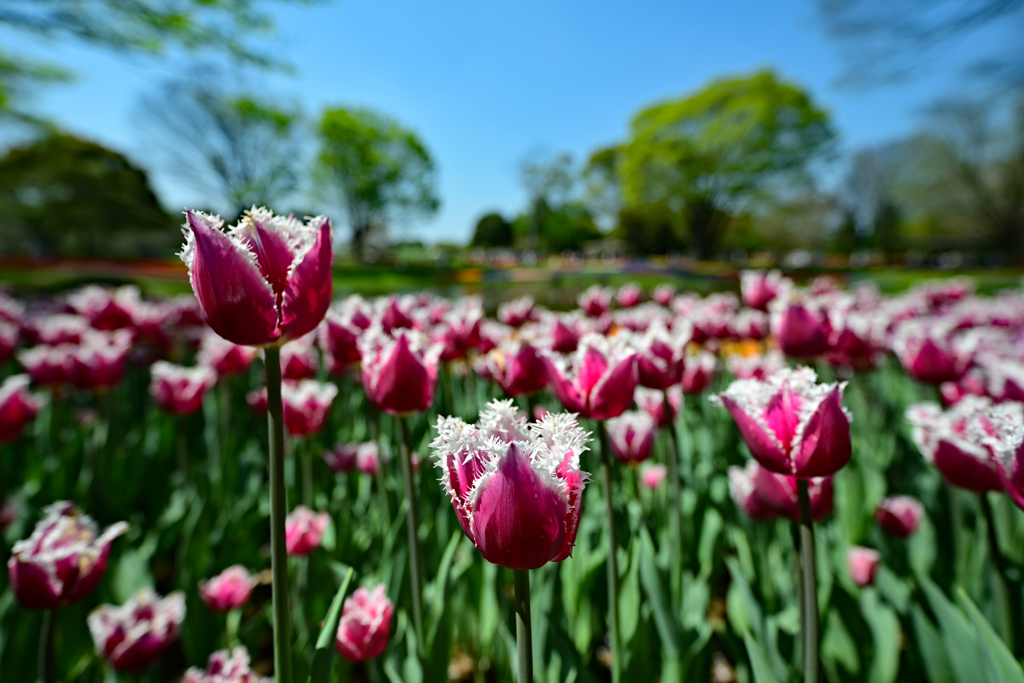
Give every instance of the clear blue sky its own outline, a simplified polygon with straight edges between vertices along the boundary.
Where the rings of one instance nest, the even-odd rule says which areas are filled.
[[[326,105],[347,104],[373,107],[393,116],[420,134],[438,162],[442,208],[436,218],[407,226],[398,233],[430,240],[467,240],[477,217],[487,211],[518,212],[527,201],[518,176],[518,164],[532,150],[568,151],[580,160],[596,147],[622,139],[630,117],[646,104],[691,92],[716,77],[768,67],[803,86],[832,114],[845,150],[882,142],[909,132],[918,124],[921,109],[936,98],[956,92],[962,60],[985,43],[986,35],[970,37],[933,62],[927,73],[908,83],[865,90],[846,89],[836,85],[845,65],[840,47],[826,36],[813,1],[719,0],[713,2],[537,0],[498,1],[344,0],[317,7],[274,7],[277,37],[260,43],[264,49],[295,64],[295,75],[265,75],[268,91],[300,103],[311,116]],[[169,210],[209,203],[204,197],[153,165],[134,115],[139,97],[164,78],[181,75],[185,59],[119,58],[96,48],[48,43],[9,33],[0,33],[5,48],[54,61],[76,70],[77,82],[49,87],[31,100],[32,109],[74,132],[120,150],[151,171],[156,190]]]

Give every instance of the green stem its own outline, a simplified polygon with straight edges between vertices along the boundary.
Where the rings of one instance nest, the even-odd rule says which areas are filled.
[[[280,348],[271,346],[264,351],[267,380],[270,486],[271,546],[272,593],[275,680],[279,683],[292,683],[288,566],[288,560],[285,541],[285,520],[287,512],[287,503],[284,476],[284,430],[281,386]]]
[[[681,599],[682,585],[682,550],[683,544],[682,521],[682,504],[681,483],[679,467],[679,440],[676,431],[676,423],[675,419],[670,419],[668,430],[671,443],[666,456],[668,470],[669,488],[671,499],[669,515],[671,583],[671,592],[673,600],[673,605],[678,605]],[[667,389],[663,393],[663,409],[666,415],[671,415],[671,407]]]
[[[1007,561],[1000,548],[994,515],[988,497],[987,493],[978,493],[985,519],[987,535],[994,568],[995,590],[995,595],[998,606],[999,623],[1001,634],[1005,642],[1012,652],[1016,652],[1014,614],[1020,614],[1020,590],[1011,590],[1007,580]]]
[[[303,504],[312,509],[313,503],[313,476],[312,453],[312,443],[309,439],[303,441],[300,449],[301,451],[303,474]]]
[[[611,648],[611,669],[613,683],[618,683],[621,679],[621,668],[622,654],[619,639],[618,616],[619,594],[617,556],[618,549],[612,495],[612,477],[608,443],[604,420],[597,420],[601,457],[601,473],[603,494],[605,502],[608,533],[607,577],[609,606],[608,611],[608,624]]]
[[[54,654],[54,642],[58,608],[53,608],[44,612],[39,652],[39,679],[41,683],[56,683]]]
[[[809,683],[817,683],[819,664],[818,652],[819,642],[819,621],[817,595],[815,543],[807,479],[798,479],[797,484],[800,513],[801,552],[803,568],[804,623],[803,638],[804,668],[804,682]]]
[[[528,413],[527,418],[528,423],[536,420],[535,411],[536,413],[537,397],[537,393],[530,393],[525,395]]]
[[[807,628],[807,619],[803,586],[803,570],[801,546],[801,528],[798,522],[790,521],[789,525],[794,549],[795,584],[798,606],[801,634],[805,633]],[[797,639],[794,658],[801,670],[804,664],[802,655],[803,645],[801,641]]]
[[[530,585],[529,570],[516,569],[514,573],[514,581],[518,662],[518,683],[533,683],[532,635],[531,626]]]
[[[417,649],[421,656],[423,652],[423,628],[421,594],[422,584],[420,566],[420,552],[418,538],[418,516],[416,491],[414,485],[411,458],[411,436],[408,424],[408,417],[402,415],[398,420],[401,431],[401,465],[406,498],[408,502],[407,515],[411,590],[413,607],[413,620],[417,641]]]

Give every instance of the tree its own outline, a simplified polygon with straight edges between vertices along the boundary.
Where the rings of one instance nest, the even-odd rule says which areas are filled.
[[[212,192],[237,215],[253,205],[269,205],[281,200],[296,189],[300,159],[300,133],[301,116],[297,109],[282,108],[267,99],[227,86],[227,78],[215,72],[207,72],[197,77],[169,82],[158,91],[143,100],[141,111],[145,127],[164,158],[167,168],[200,191]]]
[[[0,252],[39,255],[139,256],[146,253],[163,254],[180,242],[179,223],[162,209],[150,187],[145,173],[116,152],[69,135],[54,135],[11,150],[0,162]]]
[[[351,229],[353,249],[361,259],[365,240],[373,229],[384,229],[388,223],[405,218],[429,216],[438,210],[440,201],[436,193],[436,173],[433,159],[417,135],[389,117],[367,109],[350,109],[337,108],[325,110],[317,130],[320,145],[314,172],[314,183],[319,193],[343,210]]]
[[[514,240],[512,226],[501,214],[492,212],[484,215],[477,221],[471,245],[475,247],[512,247]]]
[[[552,206],[560,206],[568,202],[575,186],[572,156],[566,153],[561,153],[551,156],[541,151],[534,151],[520,165],[521,180],[528,193],[530,209],[529,229],[527,235],[527,247],[531,249],[541,249],[541,227]]]
[[[688,232],[691,245],[699,258],[710,258],[715,252],[719,235],[730,212],[744,208],[767,194],[810,183],[810,165],[830,152],[835,136],[826,112],[818,108],[801,88],[779,81],[772,72],[762,71],[749,76],[718,80],[691,96],[646,108],[632,119],[630,139],[622,147],[618,168],[624,204],[633,211],[675,215]]]

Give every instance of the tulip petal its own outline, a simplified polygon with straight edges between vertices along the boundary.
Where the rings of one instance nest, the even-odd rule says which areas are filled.
[[[837,385],[820,404],[805,426],[798,444],[794,444],[793,459],[793,473],[800,478],[820,477],[833,475],[850,461],[851,449],[849,420],[841,406],[841,389]]]
[[[631,354],[622,360],[595,385],[589,397],[589,417],[596,419],[607,419],[619,416],[631,406],[638,379],[636,363],[636,354]]]
[[[416,356],[409,347],[409,340],[405,334],[400,333],[396,340],[389,357],[382,362],[374,386],[374,397],[381,409],[390,414],[408,414],[426,411],[433,401],[434,391],[434,382],[428,369]]]
[[[573,454],[570,452],[556,470],[556,475],[566,482],[568,494],[568,511],[565,517],[565,542],[561,551],[550,561],[557,562],[565,560],[570,556],[578,530],[581,514],[581,500],[585,484],[577,466],[574,462]]]
[[[329,219],[325,218],[316,219],[321,221],[316,241],[312,247],[303,255],[298,255],[299,260],[294,266],[288,277],[282,304],[281,335],[285,340],[297,338],[315,329],[324,317],[330,304],[333,284],[331,274],[332,258],[331,227]]]
[[[543,361],[549,385],[552,391],[567,411],[578,413],[585,412],[586,403],[584,398],[568,378],[555,365],[549,357],[543,356]]]
[[[989,491],[1003,491],[1003,483],[998,473],[986,462],[962,450],[946,439],[941,439],[936,446],[933,462],[950,484],[965,489],[981,493]]]
[[[285,234],[274,227],[265,224],[270,221],[287,219],[283,217],[275,217],[262,211],[257,211],[248,216],[249,220],[245,220],[240,224],[238,233],[248,246],[256,254],[256,262],[261,273],[278,296],[282,295],[289,277],[289,270],[296,255],[289,245]]]
[[[760,423],[742,409],[737,402],[728,396],[723,394],[719,397],[723,405],[728,409],[752,455],[761,465],[773,472],[789,475],[793,474],[789,458],[774,435],[767,432],[768,427],[766,423]]]
[[[24,562],[12,556],[8,563],[9,578],[12,590],[22,605],[29,609],[51,609],[59,606],[62,586],[56,576],[39,564],[31,561]]]

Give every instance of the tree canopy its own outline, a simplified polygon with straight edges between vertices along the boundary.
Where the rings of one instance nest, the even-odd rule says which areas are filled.
[[[477,221],[471,242],[471,246],[480,247],[513,247],[514,236],[512,226],[501,214],[493,212],[484,215]]]

